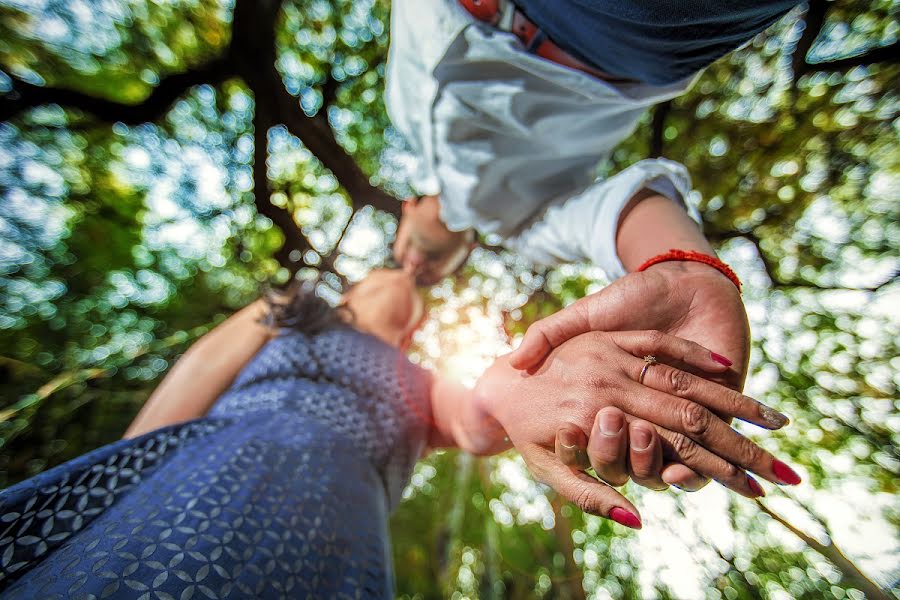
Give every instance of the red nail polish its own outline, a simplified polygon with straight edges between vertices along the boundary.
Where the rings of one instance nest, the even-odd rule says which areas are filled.
[[[763,497],[766,495],[765,492],[761,486],[756,480],[749,476],[747,476],[748,485],[756,497]]]
[[[772,463],[772,470],[778,479],[783,483],[789,485],[798,485],[801,481],[800,476],[791,468],[780,460],[774,459]]]
[[[609,511],[609,517],[616,522],[630,528],[637,529],[641,529],[642,524],[639,518],[634,514],[626,510],[619,507],[615,507]]]
[[[710,352],[711,358],[715,361],[727,367],[733,366],[733,361],[732,361],[725,357],[719,354],[714,352]]]

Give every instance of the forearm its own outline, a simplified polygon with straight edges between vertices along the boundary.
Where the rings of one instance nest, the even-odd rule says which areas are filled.
[[[668,322],[670,327],[680,319],[683,325],[671,330],[681,337],[701,343],[731,358],[735,364],[723,380],[736,389],[742,389],[748,359],[750,334],[740,292],[733,282],[715,268],[696,261],[665,261],[652,266],[641,275],[645,286],[671,289],[673,294],[678,290],[690,290],[691,295],[682,302],[685,308],[670,315],[665,307],[655,321],[650,318],[645,319],[644,328],[662,328],[659,324]],[[715,252],[699,228],[682,207],[666,198],[645,190],[644,197],[638,194],[623,214],[617,237],[617,249],[621,261],[629,272],[633,272],[649,259],[674,249],[693,251],[712,256]]]
[[[473,390],[442,377],[436,376],[432,385],[431,395],[433,424],[429,437],[429,446],[433,448],[457,447],[477,455],[495,454],[509,447],[502,426],[482,408]]]
[[[702,233],[692,220],[684,201],[690,191],[690,180],[684,166],[662,158],[640,162],[605,180],[599,180],[580,193],[550,207],[531,225],[505,242],[509,247],[536,264],[552,265],[559,263],[587,261],[604,270],[612,280],[623,276],[640,264],[630,266],[623,264],[621,246],[631,262],[636,249],[652,234],[663,243],[678,243],[669,231],[659,232],[672,221],[682,238],[698,238],[697,243],[703,242]],[[674,246],[665,246],[664,252]]]
[[[134,437],[161,427],[201,417],[205,415],[219,396],[229,387],[239,372],[271,337],[271,331],[257,321],[264,315],[265,306],[263,301],[257,301],[241,310],[193,344],[169,372],[152,394],[138,415],[123,436],[127,438]]]
[[[714,256],[714,251],[698,226],[690,217],[682,206],[663,196],[647,189],[643,189],[633,197],[621,214],[616,239],[616,247],[619,258],[627,271],[632,272],[648,259],[673,249],[690,250]]]

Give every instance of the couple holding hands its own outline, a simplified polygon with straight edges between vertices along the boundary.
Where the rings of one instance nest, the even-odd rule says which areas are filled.
[[[691,183],[684,166],[666,159],[643,160],[606,179],[595,179],[591,174],[636,127],[648,107],[686,92],[701,69],[772,24],[798,2],[664,2],[446,0],[426,2],[394,0],[385,100],[392,121],[414,152],[409,182],[422,195],[405,201],[394,247],[394,259],[421,284],[431,284],[461,267],[478,234],[500,238],[504,246],[536,264],[592,262],[617,281],[530,327],[517,351],[497,361],[475,388],[534,474],[589,513],[602,514],[632,527],[641,525],[637,512],[619,493],[576,470],[592,466],[602,480],[618,486],[630,477],[646,487],[698,489],[711,478],[750,498],[764,495],[761,486],[744,469],[776,483],[797,484],[800,478],[788,467],[730,428],[733,417],[775,430],[788,423],[785,416],[734,391],[743,388],[749,349],[749,332],[737,277],[716,255],[699,227],[699,215],[689,201]]]
[[[476,0],[394,0],[386,96],[390,117],[417,156],[409,181],[420,195],[404,203],[393,252],[400,269],[374,271],[346,291],[337,307],[326,304],[309,284],[267,296],[243,309],[195,343],[164,378],[122,439],[0,492],[0,590],[10,598],[393,597],[393,580],[387,523],[418,460],[430,449],[453,447],[484,456],[515,447],[535,476],[586,511],[640,529],[640,512],[613,487],[630,480],[652,489],[699,489],[711,479],[750,499],[765,494],[757,478],[791,486],[801,480],[789,466],[730,427],[735,418],[772,430],[786,425],[786,416],[740,393],[748,363],[749,331],[736,275],[716,257],[697,224],[685,167],[664,159],[645,160],[605,180],[593,179],[592,171],[635,126],[648,106],[686,91],[700,69],[774,22],[796,2],[563,2]],[[497,359],[472,390],[413,365],[403,354],[426,314],[416,286],[432,284],[461,267],[475,243],[476,234],[499,236],[507,247],[539,265],[590,260],[617,281],[532,326],[515,352]]]

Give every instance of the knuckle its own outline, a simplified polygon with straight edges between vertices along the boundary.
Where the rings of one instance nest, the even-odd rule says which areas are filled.
[[[574,492],[572,499],[573,502],[582,512],[594,514],[597,510],[597,504],[591,491],[588,486],[581,486]]]
[[[646,341],[649,346],[655,349],[661,346],[664,341],[666,336],[662,331],[658,330],[648,330],[646,333]]]
[[[690,395],[693,388],[693,377],[688,373],[679,369],[668,369],[667,378],[667,384],[671,392],[682,397]]]
[[[615,380],[612,378],[608,369],[598,369],[596,361],[587,361],[581,371],[584,375],[584,381],[586,385],[592,389],[592,391],[599,390],[608,390],[614,386]]]
[[[568,312],[568,316],[574,321],[590,325],[591,321],[591,312],[589,303],[584,300],[586,299],[582,299],[575,302],[562,312]]]
[[[725,389],[722,394],[722,397],[724,401],[724,409],[731,415],[742,415],[748,412],[747,410],[749,398],[740,393],[729,389]],[[755,401],[752,402],[756,405]]]
[[[764,451],[754,443],[748,439],[742,436],[740,453],[745,465],[759,465],[762,461],[764,457]]]
[[[633,479],[637,482],[641,481],[645,481],[651,478],[656,474],[652,472],[652,469],[650,465],[642,464],[633,464],[631,468],[632,475]]]
[[[565,361],[570,364],[572,368],[582,371],[592,372],[596,370],[597,362],[597,358],[594,353],[587,349],[580,349],[580,351]]]
[[[589,350],[585,349],[572,358],[571,361],[573,367],[592,374],[598,372],[597,365],[602,362],[600,357],[595,355],[595,353]]]
[[[706,435],[709,430],[712,419],[712,413],[702,406],[694,403],[686,403],[683,409],[682,422],[685,432],[691,436],[702,437]]]
[[[740,477],[741,473],[741,469],[735,465],[729,462],[726,462],[724,467],[720,470],[720,477],[725,480],[730,481],[735,480]]]
[[[596,445],[592,447],[589,446],[589,456],[592,464],[597,471],[610,471],[619,460],[619,453],[618,448],[611,447],[608,445]]]
[[[527,468],[535,481],[547,485],[551,485],[552,478],[550,473],[540,464],[532,459],[528,451],[522,451],[522,457],[525,462]]]
[[[671,436],[670,442],[675,453],[682,461],[689,460],[696,454],[696,446],[694,442],[684,434],[677,433]]]

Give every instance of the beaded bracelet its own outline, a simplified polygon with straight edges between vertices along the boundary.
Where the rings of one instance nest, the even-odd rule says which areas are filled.
[[[730,267],[716,257],[704,254],[694,251],[687,251],[675,249],[669,251],[651,258],[639,266],[637,270],[639,272],[643,271],[652,266],[663,262],[672,261],[690,261],[699,262],[710,266],[718,270],[724,275],[741,291],[741,283],[738,277]]]

